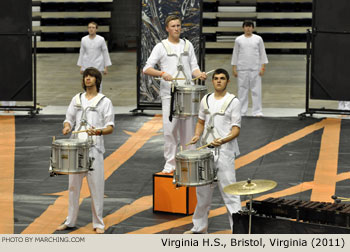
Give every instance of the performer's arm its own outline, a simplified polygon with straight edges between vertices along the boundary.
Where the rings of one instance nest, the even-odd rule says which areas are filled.
[[[205,72],[202,72],[198,69],[197,69],[193,71],[192,74],[195,78],[199,78],[201,80],[206,80],[207,76]]]
[[[62,131],[63,135],[67,135],[70,131],[71,133],[71,126],[69,122],[64,122],[64,126]]]
[[[171,75],[163,71],[158,70],[154,69],[156,68],[151,67],[147,68],[144,72],[144,74],[150,75],[156,77],[160,77],[167,81],[171,81],[173,79]]]
[[[108,126],[102,129],[98,129],[92,128],[88,129],[87,133],[89,134],[87,135],[95,135],[99,136],[106,135],[113,133],[114,127],[112,125],[108,125]]]
[[[65,135],[71,132],[74,125],[75,125],[76,119],[76,111],[74,106],[75,102],[75,97],[73,97],[71,101],[69,106],[68,107],[66,112],[66,116],[65,120],[63,124],[63,128],[62,133]]]
[[[237,126],[233,126],[229,135],[223,138],[219,138],[214,140],[211,144],[216,147],[217,147],[228,142],[229,142],[239,136],[240,132],[240,128]]]
[[[233,70],[233,74],[236,78],[238,76],[237,69],[238,59],[239,43],[236,38],[232,54],[231,63],[231,64],[233,67],[232,72]]]
[[[83,74],[83,57],[85,53],[85,49],[83,41],[83,37],[81,40],[80,51],[78,60],[77,65],[78,65],[80,69],[80,73]]]
[[[200,138],[204,130],[204,126],[205,122],[204,120],[198,119],[195,130],[195,134],[191,140],[189,144],[193,144],[197,143],[197,142]]]
[[[237,70],[237,66],[235,65],[233,65],[233,74],[236,78],[238,75]]]
[[[112,65],[112,64],[109,54],[107,45],[105,40],[103,38],[102,47],[102,51],[104,62],[104,66],[105,66],[104,70],[104,74],[107,74],[108,72],[107,67]]]

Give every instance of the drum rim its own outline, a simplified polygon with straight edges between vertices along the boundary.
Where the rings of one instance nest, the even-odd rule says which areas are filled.
[[[180,85],[176,87],[177,90],[186,91],[201,90],[207,90],[208,88],[204,85],[190,85],[182,86],[184,85]]]
[[[65,146],[69,147],[80,146],[89,146],[89,144],[88,140],[78,139],[57,139],[59,140],[55,140],[52,144],[54,146]]]
[[[199,160],[204,157],[204,158],[209,157],[213,157],[213,155],[212,151],[205,149],[201,149],[203,150],[185,150],[178,153],[177,153],[175,158],[178,159],[182,158],[180,159],[195,160]],[[193,151],[199,153],[201,153],[201,155],[189,157],[183,154],[184,152],[188,152],[189,151]]]

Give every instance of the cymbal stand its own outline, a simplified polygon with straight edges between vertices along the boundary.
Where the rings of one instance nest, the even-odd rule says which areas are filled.
[[[248,215],[249,216],[248,229],[248,234],[251,234],[252,220],[252,216],[256,214],[256,211],[252,208],[252,204],[253,194],[247,196],[249,196],[249,209],[245,208],[245,209],[240,211],[240,214],[244,215]]]

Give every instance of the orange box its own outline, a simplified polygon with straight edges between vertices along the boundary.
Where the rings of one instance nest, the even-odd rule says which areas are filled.
[[[189,215],[194,213],[197,201],[196,196],[196,187],[187,187],[183,186],[177,187],[173,184],[173,174],[165,174],[160,172],[153,174],[153,212],[158,212],[156,211],[162,212],[177,213]]]

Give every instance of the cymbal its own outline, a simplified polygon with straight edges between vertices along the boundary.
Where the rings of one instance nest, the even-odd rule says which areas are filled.
[[[267,191],[272,189],[277,186],[277,182],[270,180],[252,180],[248,179],[247,181],[242,181],[234,183],[225,187],[224,188],[224,192],[235,195],[250,195],[259,193]]]

